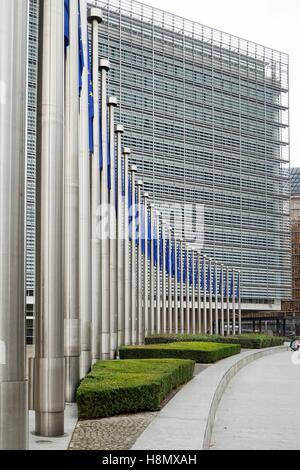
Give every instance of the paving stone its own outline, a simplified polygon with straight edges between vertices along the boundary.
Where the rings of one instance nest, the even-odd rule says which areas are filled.
[[[157,412],[148,412],[129,415],[121,415],[116,417],[106,418],[95,420],[79,421],[75,429],[69,448],[69,450],[126,450],[130,449],[140,435],[158,414]]]

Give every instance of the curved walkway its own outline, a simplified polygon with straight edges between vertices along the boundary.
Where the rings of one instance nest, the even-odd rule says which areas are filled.
[[[229,384],[220,402],[216,415],[210,449],[255,450],[267,449],[272,450],[278,449],[295,450],[300,449],[300,365],[293,365],[291,358],[291,352],[283,352],[257,360],[239,371]]]

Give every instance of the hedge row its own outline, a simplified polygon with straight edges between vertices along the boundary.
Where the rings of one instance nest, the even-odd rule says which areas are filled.
[[[195,364],[193,360],[159,359],[151,360],[100,361],[94,365],[90,373],[81,382],[77,390],[77,401],[80,420],[101,418],[124,413],[132,413],[144,411],[153,411],[158,410],[162,401],[172,390],[192,379]]]
[[[152,344],[144,346],[127,346],[121,347],[119,351],[121,359],[134,359],[141,358],[145,359],[150,358],[173,358],[190,359],[198,363],[213,363],[219,360],[239,353],[241,348],[239,344],[222,344],[203,342],[174,342],[176,343]]]
[[[270,347],[280,346],[285,342],[285,338],[281,337],[275,337],[259,334],[245,334],[227,337],[216,335],[211,336],[202,334],[191,335],[187,334],[162,334],[154,335],[148,336],[145,340],[146,345],[155,344],[179,342],[193,342],[195,341],[221,343],[240,344],[243,349],[260,349]]]

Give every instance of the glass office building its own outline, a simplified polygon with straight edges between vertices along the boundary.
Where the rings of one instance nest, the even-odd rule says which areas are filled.
[[[109,93],[118,97],[120,104],[116,116],[125,127],[125,144],[132,149],[132,161],[138,165],[138,171],[152,197],[158,204],[162,201],[204,207],[204,251],[230,267],[241,268],[243,274],[242,295],[245,308],[260,308],[279,309],[281,300],[291,298],[291,256],[289,214],[290,185],[289,180],[289,60],[286,54],[253,43],[133,1],[123,0],[90,0],[89,5],[101,7],[104,20],[100,27],[99,43],[102,57],[110,58]],[[192,231],[192,214],[185,224],[187,239]]]

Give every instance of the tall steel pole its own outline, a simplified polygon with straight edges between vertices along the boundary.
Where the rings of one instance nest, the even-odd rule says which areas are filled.
[[[70,1],[69,6],[70,28],[70,43],[66,50],[65,81],[65,122],[64,145],[64,258],[64,329],[65,368],[65,384],[66,402],[75,402],[75,393],[80,377],[80,330],[79,307],[79,190],[79,142],[78,138],[79,126],[79,90],[78,53],[79,49],[78,38],[78,1]]]
[[[182,238],[180,241],[180,292],[180,298],[179,302],[180,306],[180,333],[184,335],[184,289],[183,270],[183,262],[184,258],[183,257],[184,245],[184,241]]]
[[[149,196],[148,192],[144,192],[143,196],[144,212],[145,217],[144,218],[144,237],[145,249],[143,261],[144,276],[143,281],[144,282],[143,287],[143,314],[144,320],[145,336],[149,335],[149,264],[148,257],[149,259],[148,244],[148,236],[149,238],[148,229],[148,200]]]
[[[24,252],[25,156],[26,62],[27,28],[27,2],[18,0],[0,0],[0,85],[2,92],[0,98],[0,258],[0,450],[24,450],[27,446],[27,384],[25,380],[25,327]]]
[[[187,259],[186,266],[186,311],[185,309],[186,314],[185,325],[185,330],[187,334],[190,334],[190,254],[189,247],[190,246],[186,245],[186,261]]]
[[[226,311],[227,329],[227,336],[230,336],[230,308],[229,289],[229,269],[230,268],[226,267]]]
[[[162,330],[162,334],[167,332],[167,321],[166,298],[166,239],[165,232],[166,228],[164,219],[163,221],[162,219],[161,232],[162,254],[162,261],[161,271],[162,283],[161,296],[162,302],[161,315],[162,327],[161,325]]]
[[[202,333],[202,310],[201,291],[201,256],[200,252],[197,253],[198,269],[198,280],[197,299],[198,299],[197,306],[197,312],[198,326],[197,331],[198,333]]]
[[[128,180],[129,176],[128,163],[128,159],[131,152],[129,148],[123,148],[124,172],[124,218],[123,222],[124,224],[123,228],[124,240],[124,275],[123,279],[124,285],[124,344],[129,345],[131,341],[130,320],[130,293],[129,252],[129,232],[128,228],[129,224],[128,203]]]
[[[37,137],[37,190],[36,283],[36,332],[35,355],[35,388],[34,392],[35,402],[36,433],[43,436],[58,436],[64,434],[64,400],[65,396],[64,379],[64,324],[63,301],[63,168],[64,66],[64,35],[63,31],[64,5],[63,0],[42,0],[40,4],[39,57]]]
[[[104,58],[99,60],[99,64],[101,79],[100,115],[101,129],[100,135],[101,145],[102,167],[100,174],[100,196],[101,204],[100,239],[101,248],[100,255],[101,263],[100,261],[101,272],[100,276],[101,280],[101,308],[100,312],[101,324],[101,360],[109,360],[111,356],[110,337],[110,331],[111,327],[110,316],[110,276],[109,272],[110,266],[110,237],[109,214],[109,184],[108,161],[108,124],[107,119],[108,115],[107,102],[107,79],[110,68],[110,61]]]
[[[213,309],[212,302],[213,304],[212,297],[212,288],[211,281],[212,275],[211,277],[212,262],[212,258],[209,258],[209,300],[209,331],[210,335],[213,335]]]
[[[110,358],[114,360],[116,356],[117,340],[117,220],[117,205],[116,182],[116,158],[115,125],[114,110],[118,103],[115,97],[108,97],[109,121],[109,143],[110,165],[110,170],[109,213],[109,288],[110,328]]]
[[[215,329],[214,331],[217,336],[219,333],[219,321],[218,302],[218,287],[217,278],[218,269],[217,264],[218,263],[214,262],[215,276],[215,284],[214,288],[215,290],[214,294],[215,300]]]
[[[80,7],[82,22],[82,39],[84,55],[84,62],[85,66],[83,72],[80,108],[79,133],[79,300],[81,343],[80,370],[80,378],[85,377],[89,370],[91,365],[91,305],[91,247],[90,214],[90,166],[89,143],[88,104],[88,70],[87,66],[88,62],[87,25],[87,4],[86,0],[80,0]]]
[[[236,271],[232,270],[232,281],[233,285],[232,294],[232,313],[233,323],[232,321],[233,329],[233,335],[236,335],[236,316],[235,299],[235,272]]]
[[[221,272],[220,270],[221,281],[220,286],[221,284],[221,290],[220,294],[221,298],[221,334],[223,337],[225,333],[224,326],[224,266],[225,265],[221,264]]]
[[[168,242],[169,246],[168,261],[169,266],[168,273],[168,332],[171,333],[173,332],[174,323],[173,320],[173,304],[172,273],[172,242],[173,244],[172,235],[172,229],[173,228],[169,227],[168,234]]]
[[[92,295],[91,299],[92,319],[92,364],[100,359],[100,319],[101,297],[100,260],[101,262],[100,253],[101,249],[100,240],[100,236],[98,228],[99,218],[98,214],[100,203],[100,138],[99,131],[100,127],[99,104],[99,25],[102,21],[102,14],[101,10],[92,7],[88,12],[88,20],[92,25],[92,69],[93,87],[94,109],[93,129],[94,143],[94,151],[91,157],[91,281]]]
[[[192,283],[191,302],[191,333],[194,334],[196,333],[196,317],[195,298],[195,254],[196,254],[194,250],[192,249],[191,248],[192,266]]]
[[[238,317],[239,331],[238,329],[239,335],[242,334],[242,324],[241,307],[241,272],[239,269],[238,274]]]
[[[151,235],[150,240],[151,238],[150,257],[150,333],[154,335],[155,329],[155,320],[154,299],[154,294],[155,286],[154,288],[155,279],[154,256],[154,235],[155,237],[154,228],[155,217],[154,210],[154,204],[150,203],[150,217],[151,223],[150,221],[151,229]]]
[[[157,253],[156,276],[156,314],[155,329],[156,333],[161,333],[161,284],[160,261],[160,235],[162,227],[161,228],[160,218],[160,214],[157,210],[156,213],[156,223],[157,229],[156,233],[157,237]]]
[[[142,345],[144,341],[145,331],[145,324],[143,316],[143,269],[142,246],[142,195],[143,181],[139,180],[137,183],[137,235],[138,239],[137,254],[137,341],[139,345]]]
[[[131,177],[131,190],[132,200],[130,209],[131,213],[131,274],[131,284],[130,291],[131,297],[130,301],[131,307],[131,344],[137,344],[137,288],[136,284],[137,278],[137,265],[136,242],[136,177],[137,167],[133,164],[130,169]]]
[[[203,255],[203,275],[204,279],[203,286],[203,322],[204,334],[207,334],[208,332],[208,325],[207,318],[208,320],[207,311],[207,271],[206,267],[207,257],[206,255]]]
[[[118,327],[117,346],[118,347],[124,344],[124,207],[123,188],[124,180],[123,182],[122,159],[122,134],[124,133],[124,129],[122,125],[119,124],[115,126],[116,142],[117,166],[117,312],[118,318],[117,323]]]
[[[178,259],[177,255],[178,251],[178,242],[174,232],[174,239],[175,259],[175,263],[174,284],[174,318],[173,322],[174,326],[174,333],[177,334],[178,332],[178,319],[179,315],[178,306]]]

